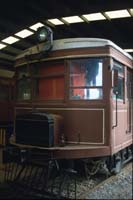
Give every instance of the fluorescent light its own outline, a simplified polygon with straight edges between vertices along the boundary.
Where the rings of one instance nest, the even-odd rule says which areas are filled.
[[[34,33],[26,29],[23,30],[15,34],[17,36],[23,38],[25,38],[33,34],[34,34]]]
[[[133,9],[132,8],[128,10],[130,11],[130,12],[133,17]]]
[[[133,52],[133,49],[124,49],[124,51],[129,52]]]
[[[74,23],[85,22],[78,16],[71,16],[69,17],[63,17],[62,19],[68,23]]]
[[[106,18],[101,14],[103,13],[91,13],[93,14],[88,14],[82,15],[83,17],[89,21],[94,21],[101,20],[105,20]]]
[[[1,41],[4,42],[8,44],[12,44],[18,41],[19,41],[19,39],[12,36],[10,36],[6,38]]]
[[[48,23],[49,22],[55,25],[60,25],[65,24],[63,22],[56,18],[54,19],[48,19]]]
[[[111,19],[118,18],[132,17],[131,16],[127,10],[116,10],[114,11],[108,11],[104,13]]]
[[[45,25],[39,22],[29,27],[31,29],[35,31],[37,31],[37,29],[44,26]]]
[[[0,43],[0,49],[2,49],[6,47],[7,45]]]

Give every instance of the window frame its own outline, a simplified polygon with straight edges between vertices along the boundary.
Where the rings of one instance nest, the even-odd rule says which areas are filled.
[[[68,89],[68,97],[69,101],[76,101],[74,100],[79,101],[100,101],[104,99],[104,57],[90,57],[84,58],[80,57],[82,58],[74,58],[70,60],[69,59],[67,63],[69,70],[69,75],[68,86],[69,84]],[[101,59],[102,63],[102,85],[100,86],[86,86],[88,85],[84,86],[71,86],[71,76],[70,63],[75,60],[90,60],[88,59],[92,59],[96,60],[96,59],[100,61]],[[96,98],[92,99],[86,98],[87,99],[83,98],[72,98],[70,97],[71,93],[72,88],[73,89],[101,89],[102,97],[100,98]]]
[[[16,72],[16,101],[20,102],[24,101],[25,102],[31,102],[32,98],[32,83],[31,72],[29,64],[25,64],[19,67],[18,68]],[[18,96],[20,88],[18,88],[19,82],[23,80],[23,77],[19,77],[19,73],[22,73],[22,70],[20,69],[24,69],[25,66],[26,70],[26,74],[28,74],[28,75],[24,75],[24,78],[28,80],[29,78],[30,82],[30,87],[29,88],[30,92],[29,95],[30,93],[30,98],[29,99],[19,98],[19,96]],[[23,73],[25,74],[25,72]]]
[[[119,101],[123,101],[121,102],[125,103],[125,66],[121,63],[115,60],[113,62],[113,71],[114,69],[118,70],[118,83],[119,85],[119,80],[122,80],[122,89],[121,89],[122,91],[121,96],[122,94],[122,98],[121,99],[118,93],[117,97],[118,102]],[[118,87],[119,87],[118,85],[115,89],[114,87],[113,94],[113,99],[117,98],[116,97],[115,96],[115,92],[118,91]],[[120,68],[121,66],[122,71],[119,71],[118,68]]]
[[[51,101],[64,101],[65,97],[65,88],[64,91],[64,97],[62,98],[58,98],[46,99],[39,99],[39,97],[35,90],[35,82],[40,79],[41,80],[45,80],[58,77],[63,77],[64,79],[64,88],[65,86],[65,60],[58,60],[57,62],[53,61],[47,61],[31,63],[23,66],[19,67],[16,73],[16,86],[17,84],[16,91],[16,100],[19,102],[23,101],[25,102],[38,101],[36,102],[46,101],[50,102]],[[19,79],[19,73],[22,68],[23,68],[26,67],[29,75],[25,77],[30,80],[31,83],[29,89],[30,87],[30,91],[31,97],[30,99],[19,99],[18,97],[18,93],[19,87],[17,90],[18,84],[18,83],[22,78],[20,77]],[[33,72],[34,67],[40,69],[40,67],[46,67],[46,66],[50,67],[50,64],[53,65],[59,64],[57,63],[62,64],[63,67],[64,65],[64,72],[59,73],[54,72],[47,75],[43,75],[39,74],[39,70],[38,69],[38,74],[34,73]]]

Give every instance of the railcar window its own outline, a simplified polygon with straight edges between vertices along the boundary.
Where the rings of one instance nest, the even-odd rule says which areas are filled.
[[[124,87],[123,78],[122,77],[118,77],[118,85],[117,89],[118,93],[118,97],[119,99],[123,99],[124,95],[124,89],[123,85]]]
[[[27,67],[28,66],[23,66],[22,68],[21,66],[17,72],[17,100],[30,100],[31,98],[31,82],[29,70]]]
[[[64,64],[62,63],[51,63],[53,62],[42,63],[37,63],[24,66],[18,68],[17,73],[17,100],[29,100],[33,98],[37,100],[51,100],[64,99],[64,84],[65,80],[64,75],[65,74],[64,69]]]
[[[64,63],[58,63],[46,62],[48,63],[43,63],[35,69],[33,67],[33,74],[34,90],[33,88],[34,94],[34,98],[40,100],[55,100],[64,99],[64,85],[65,80],[64,75]],[[34,67],[36,67],[35,65]]]
[[[112,68],[118,70],[118,85],[115,89],[114,87],[114,94],[117,90],[118,94],[118,99],[122,99],[120,100],[124,99],[124,66],[123,65],[116,62],[114,62],[114,67]],[[113,97],[115,100],[115,95]]]
[[[31,98],[31,91],[30,87],[31,83],[31,80],[26,78],[27,77],[23,77],[20,81],[19,79],[17,86],[18,88],[17,92],[17,96],[18,100],[30,100]]]
[[[93,58],[91,59],[84,59],[72,60],[69,62],[70,68],[70,99],[81,99],[86,100],[86,99],[90,100],[97,99],[102,99],[103,97],[103,88],[102,90],[103,82],[103,59]]]

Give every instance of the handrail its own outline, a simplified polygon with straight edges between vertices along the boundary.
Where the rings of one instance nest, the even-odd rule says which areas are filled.
[[[112,128],[114,128],[118,126],[118,91],[115,92],[116,98],[116,119],[115,117],[116,120],[115,125],[112,126]]]

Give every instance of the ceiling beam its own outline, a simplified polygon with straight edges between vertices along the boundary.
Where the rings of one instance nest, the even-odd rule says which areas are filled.
[[[14,62],[13,61],[9,61],[6,59],[0,58],[0,68],[12,70],[13,72],[14,68]]]
[[[1,52],[0,55],[0,60],[1,58],[9,61],[14,61],[14,59],[15,57],[5,53]]]
[[[16,55],[22,52],[22,50],[18,48],[16,48],[10,45],[7,46],[7,47],[3,49],[4,52],[4,50],[10,53],[14,53],[12,54]]]

